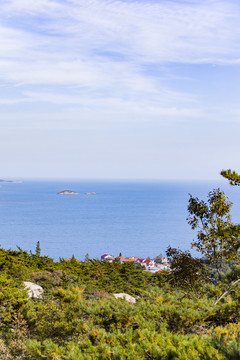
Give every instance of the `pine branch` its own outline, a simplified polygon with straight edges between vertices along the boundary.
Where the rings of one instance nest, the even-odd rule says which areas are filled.
[[[233,171],[230,169],[226,170],[222,170],[220,174],[224,177],[229,180],[230,185],[235,186],[240,186],[240,175],[234,171]]]

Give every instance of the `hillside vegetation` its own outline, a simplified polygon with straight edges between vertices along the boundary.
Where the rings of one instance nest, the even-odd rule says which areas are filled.
[[[198,359],[240,359],[240,323],[239,314],[240,283],[221,300],[215,304],[230,280],[237,278],[240,272],[240,268],[236,265],[223,276],[222,282],[215,284],[207,278],[190,278],[183,282],[172,272],[163,272],[159,274],[152,274],[142,270],[137,270],[131,262],[126,264],[102,262],[95,260],[81,262],[74,258],[57,262],[45,256],[30,254],[21,250],[16,251],[0,249],[0,359],[7,359]],[[26,291],[23,287],[23,279],[39,284],[45,289],[41,299],[28,299]],[[115,299],[111,294],[115,292],[125,292],[138,298],[136,304],[129,304],[125,299]]]

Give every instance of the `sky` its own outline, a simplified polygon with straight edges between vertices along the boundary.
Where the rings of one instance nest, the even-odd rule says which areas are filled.
[[[240,131],[240,0],[24,0],[0,0],[0,151],[1,157],[0,178],[8,178],[137,179],[218,179],[220,170],[231,168],[239,172]]]

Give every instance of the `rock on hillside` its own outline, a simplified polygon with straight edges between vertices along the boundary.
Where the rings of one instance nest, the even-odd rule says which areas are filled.
[[[24,282],[24,286],[27,291],[29,299],[30,298],[40,298],[42,297],[43,289],[42,287],[38,285],[31,282]]]
[[[132,304],[135,304],[136,303],[136,299],[133,297],[125,293],[116,293],[112,295],[116,298],[126,299],[125,300]]]

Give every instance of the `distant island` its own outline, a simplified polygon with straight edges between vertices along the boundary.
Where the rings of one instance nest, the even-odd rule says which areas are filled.
[[[57,193],[60,195],[75,195],[79,194],[78,192],[71,190],[64,190],[60,192]],[[86,192],[85,195],[96,195],[96,193],[94,192]]]
[[[8,180],[0,179],[0,183],[22,183],[22,181],[16,181]]]
[[[76,195],[79,193],[71,190],[64,190],[60,192],[57,194],[62,195]]]

